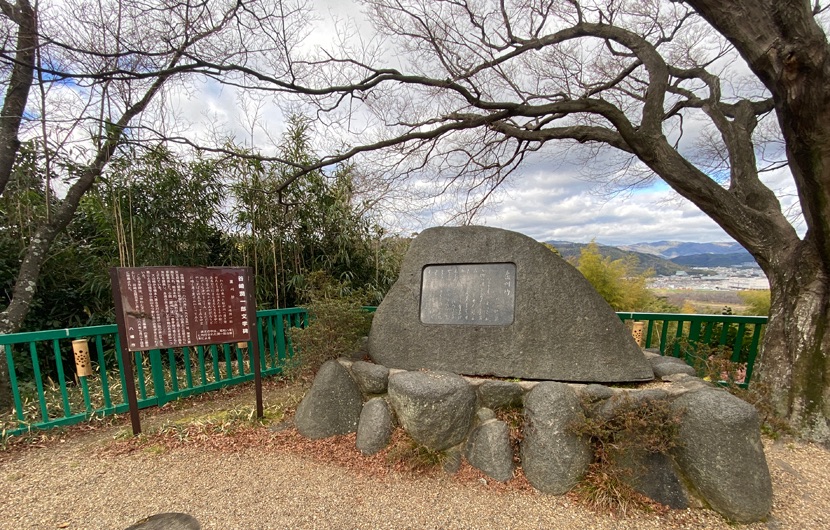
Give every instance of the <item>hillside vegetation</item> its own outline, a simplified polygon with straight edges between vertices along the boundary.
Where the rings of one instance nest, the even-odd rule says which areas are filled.
[[[561,241],[547,241],[557,249],[562,257],[566,259],[579,257],[582,251],[590,245],[595,245],[600,255],[604,258],[615,260],[626,259],[635,261],[632,271],[636,274],[642,274],[651,269],[655,275],[664,276],[674,275],[678,271],[697,274],[706,273],[687,265],[679,264],[656,255],[639,252],[623,250],[619,248],[595,243],[586,244]]]
[[[754,258],[746,251],[741,252],[724,254],[711,254],[711,253],[680,256],[671,259],[671,262],[682,266],[697,267],[723,267],[738,266],[747,263],[754,263]]]

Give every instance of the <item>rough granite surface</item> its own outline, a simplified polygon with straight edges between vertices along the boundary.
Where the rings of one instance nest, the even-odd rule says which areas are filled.
[[[737,522],[753,522],[765,517],[773,508],[773,495],[771,479],[760,436],[760,420],[757,410],[746,402],[723,390],[706,389],[684,394],[672,403],[673,409],[683,412],[684,418],[680,428],[680,443],[676,451],[677,461],[684,470],[694,486],[706,499],[712,508],[731,520]]]
[[[318,373],[311,388],[306,394],[297,408],[295,416],[295,424],[299,432],[305,436],[314,439],[324,438],[335,435],[356,432],[363,405],[363,400],[359,389],[347,370],[338,361],[330,360],[323,364]]]
[[[580,382],[618,382],[651,380],[654,376],[649,362],[613,310],[577,270],[537,241],[518,233],[489,227],[468,226],[464,227],[438,227],[425,230],[413,241],[404,261],[399,278],[377,309],[369,338],[369,353],[374,362],[388,367],[410,370],[426,369],[445,371],[466,375],[488,375],[502,377]],[[427,265],[458,264],[494,264],[515,263],[515,303],[513,323],[497,325],[469,324],[424,324],[420,316],[422,272]]]
[[[396,373],[389,376],[388,395],[389,401],[401,425],[415,441],[435,451],[443,451],[459,444],[466,438],[475,416],[476,406],[476,393],[462,376],[446,372],[418,371]]]

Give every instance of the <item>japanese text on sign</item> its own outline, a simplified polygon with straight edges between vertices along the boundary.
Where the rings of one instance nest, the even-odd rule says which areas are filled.
[[[248,308],[249,292],[247,268],[191,268],[167,267],[117,268],[119,288],[123,309],[128,349],[132,351],[192,345],[198,345],[251,340],[251,331]]]

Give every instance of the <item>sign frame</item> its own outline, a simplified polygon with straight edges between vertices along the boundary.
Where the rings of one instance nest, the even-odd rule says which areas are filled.
[[[110,274],[125,381],[125,391],[129,407],[133,435],[139,435],[141,431],[131,352],[175,347],[240,342],[250,342],[252,347],[249,353],[254,374],[257,418],[263,418],[263,409],[260,349],[256,316],[255,279],[251,267],[182,267],[161,266],[157,267],[110,267]],[[198,280],[203,287],[194,290],[194,280]],[[143,335],[136,337],[136,327],[142,328]],[[163,297],[163,304],[151,297],[159,295]],[[164,291],[165,286],[172,288],[175,292]],[[209,309],[196,303],[208,303]],[[226,327],[215,329],[211,325],[221,325]]]
[[[418,312],[420,323],[424,325],[501,326],[511,326],[515,322],[517,271],[517,265],[512,262],[477,262],[475,263],[431,263],[424,265],[421,271],[420,291]]]

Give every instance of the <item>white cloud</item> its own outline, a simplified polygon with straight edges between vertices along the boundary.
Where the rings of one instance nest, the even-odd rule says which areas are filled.
[[[516,175],[511,189],[499,193],[498,202],[478,221],[482,224],[519,231],[539,240],[565,240],[577,242],[595,241],[615,245],[647,241],[672,240],[699,242],[733,240],[714,221],[688,200],[683,199],[661,182],[645,189],[612,197],[599,195],[595,184],[585,182],[565,173],[538,171],[532,174]],[[792,179],[785,169],[764,178],[777,193],[785,211],[790,209],[798,222],[798,206]]]
[[[483,212],[474,219],[474,223],[514,230],[539,240],[564,240],[578,242],[596,241],[603,244],[620,245],[648,241],[671,240],[696,242],[733,241],[715,222],[692,203],[681,197],[659,180],[649,187],[613,196],[601,194],[599,184],[581,179],[573,168],[563,164],[557,167],[531,160],[529,164],[514,175],[506,187],[497,191]],[[404,234],[420,231],[429,226],[451,222],[447,213],[434,203],[425,203],[410,216],[385,216],[383,221],[392,231]],[[793,181],[786,169],[764,175],[765,182],[776,192],[785,212],[790,211],[798,230],[800,216]],[[428,187],[436,184],[419,183]],[[414,209],[410,200],[407,207]]]
[[[623,244],[643,241],[670,240],[697,241],[723,241],[731,239],[709,217],[686,201],[679,202],[671,191],[642,191],[630,195],[607,198],[596,195],[589,190],[583,190],[563,198],[559,189],[547,190],[535,188],[526,190],[508,192],[492,214],[483,219],[485,224],[519,231],[540,240],[566,240],[580,242],[587,242],[593,239],[606,244]]]

